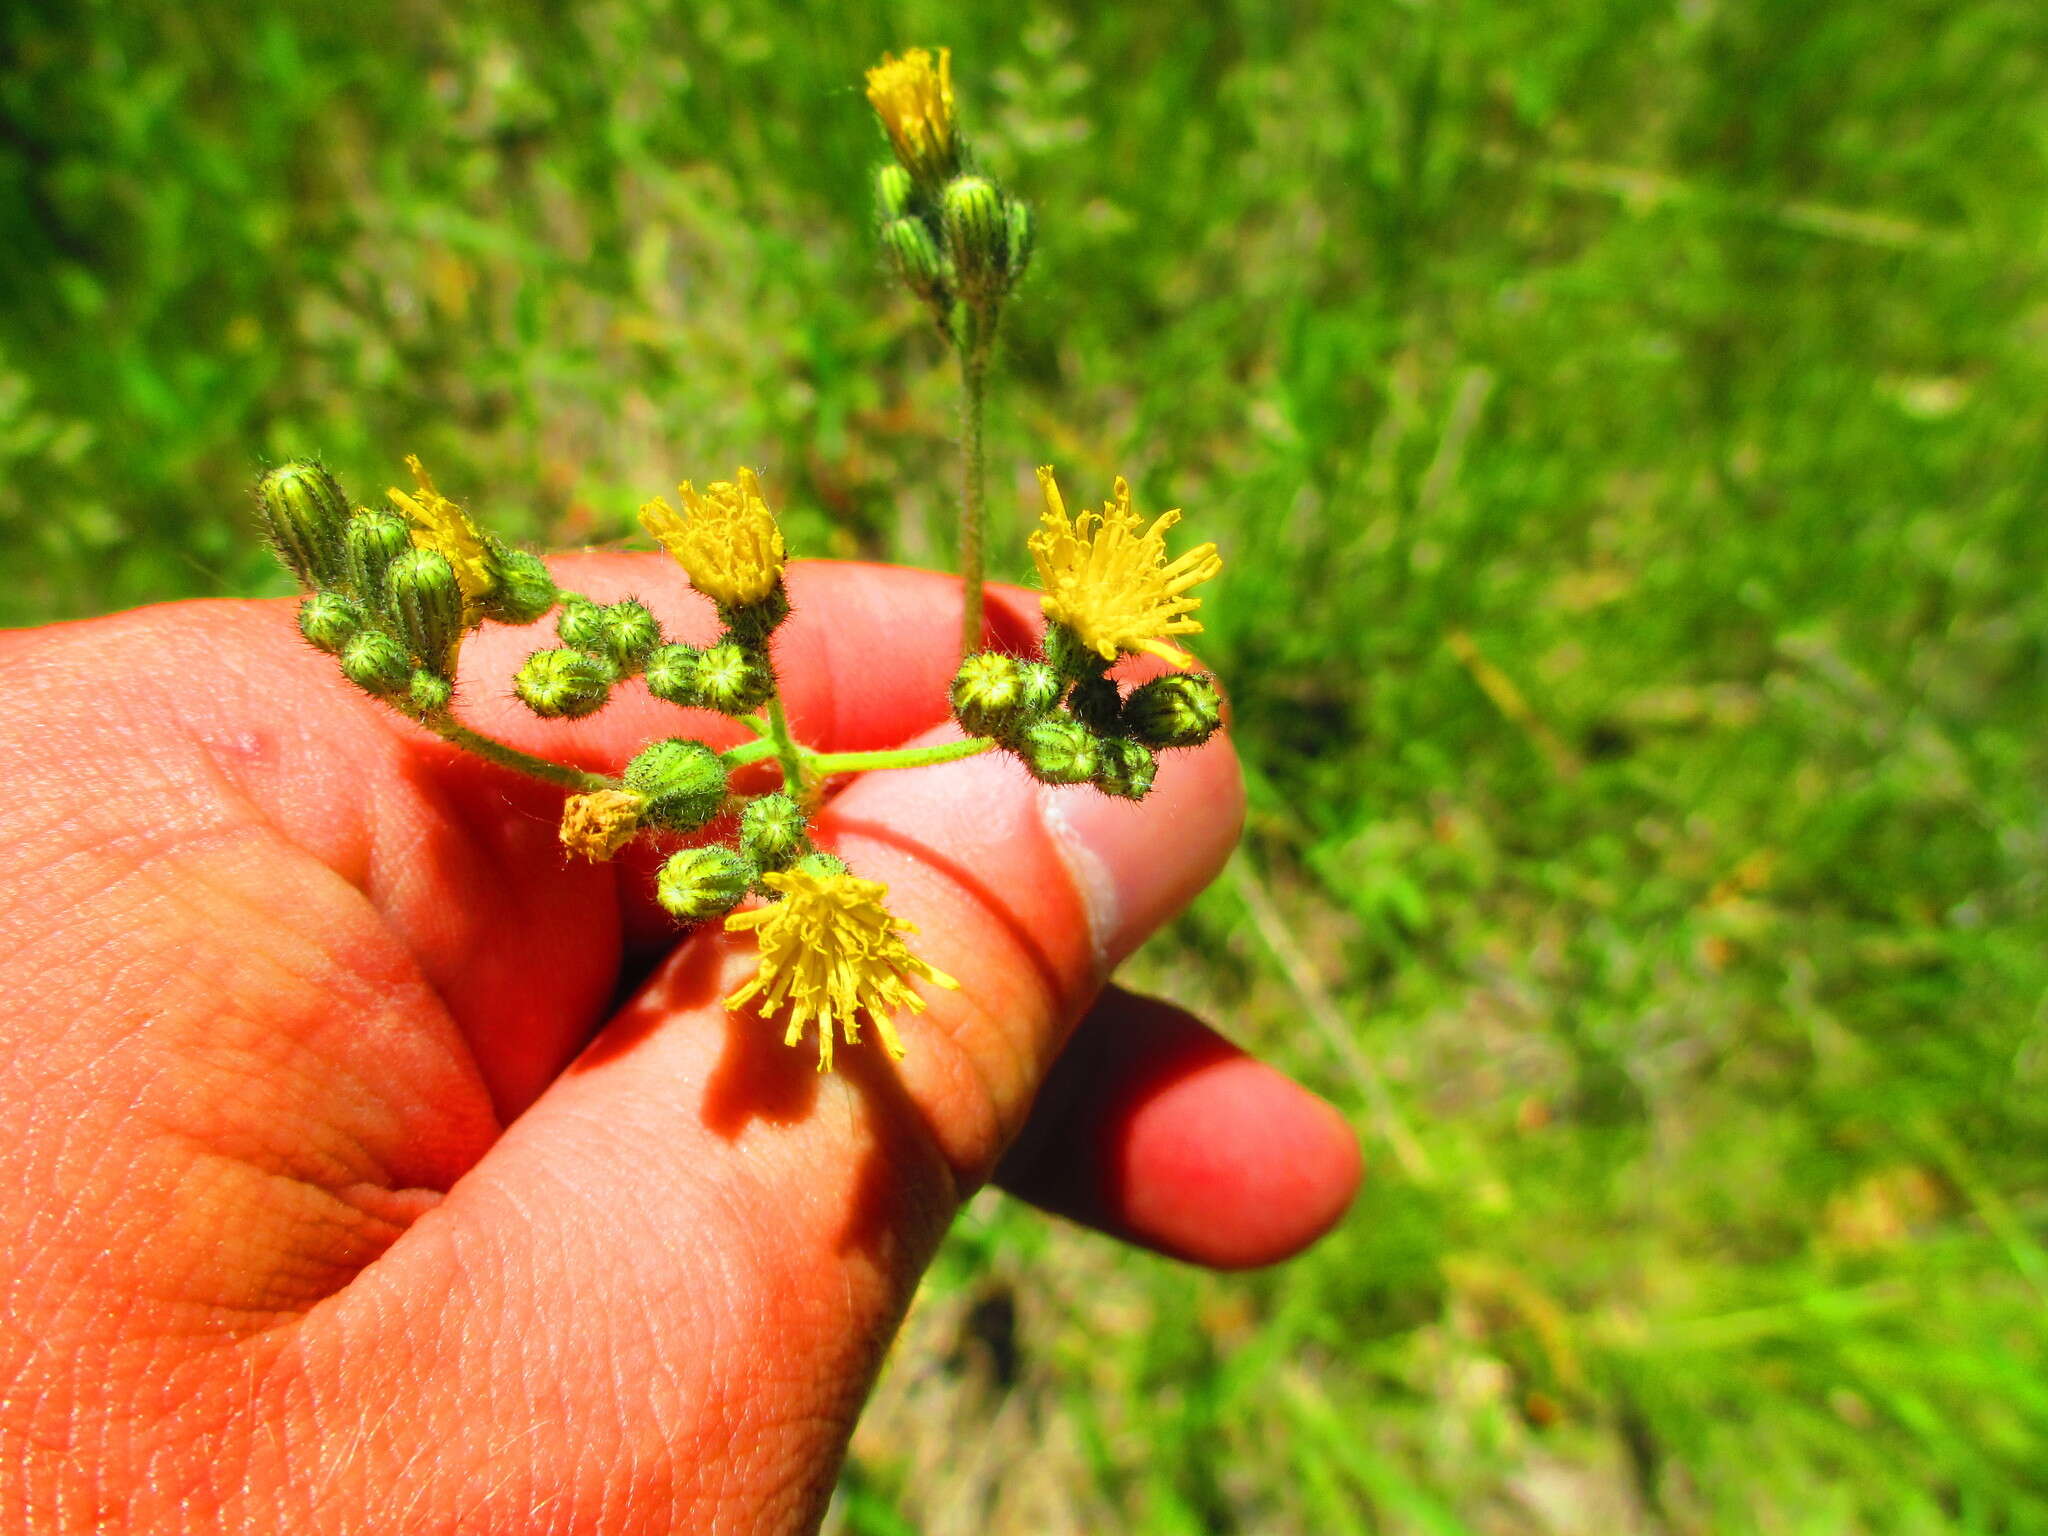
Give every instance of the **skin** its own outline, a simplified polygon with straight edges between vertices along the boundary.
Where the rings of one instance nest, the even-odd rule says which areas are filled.
[[[199,602],[0,637],[8,704],[0,737],[0,1275],[0,1529],[49,1531],[772,1532],[815,1529],[881,1353],[959,1202],[990,1177],[1047,1209],[1184,1260],[1231,1268],[1282,1259],[1337,1220],[1360,1177],[1355,1142],[1335,1112],[1178,1009],[1101,987],[1110,967],[1213,877],[1237,835],[1243,801],[1228,742],[1169,756],[1143,805],[1035,785],[1000,754],[836,784],[819,833],[921,930],[912,948],[962,984],[901,1021],[908,1057],[844,1045],[829,1078],[772,1023],[720,1006],[751,969],[752,942],[711,929],[683,939],[650,899],[656,852],[639,843],[610,866],[567,862],[554,837],[563,792],[469,760],[355,692],[295,634],[289,603]],[[793,726],[814,747],[846,751],[941,739],[960,608],[956,581],[893,567],[816,564],[790,570],[794,616],[776,640]],[[468,643],[459,709],[472,725],[553,758],[612,772],[647,738],[680,732],[731,745],[733,723],[674,710],[630,686],[595,720],[538,722],[500,694],[518,658],[550,635],[490,629]],[[557,561],[561,581],[604,600],[637,593],[683,638],[710,638],[710,610],[658,556],[594,555]],[[991,639],[1024,646],[1035,627],[1029,594],[992,591]]]

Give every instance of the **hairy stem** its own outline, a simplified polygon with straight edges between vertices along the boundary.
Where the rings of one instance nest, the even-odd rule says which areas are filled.
[[[925,747],[808,755],[808,768],[817,777],[846,772],[919,767],[955,761],[986,752],[997,744],[991,737],[974,737]]]
[[[963,390],[962,458],[964,480],[959,555],[964,586],[961,640],[962,660],[981,649],[984,575],[983,528],[985,502],[983,424],[989,342],[994,323],[993,311],[971,311],[960,353]]]
[[[806,800],[807,781],[803,765],[805,753],[790,734],[779,691],[770,697],[767,708],[770,733],[768,738],[781,767],[786,792],[801,803]]]
[[[780,745],[770,737],[745,742],[720,754],[722,763],[729,769],[741,767],[771,756],[779,755]]]
[[[462,725],[450,715],[443,715],[416,718],[421,725],[467,752],[498,765],[560,787],[585,792],[620,789],[619,780],[534,756]]]

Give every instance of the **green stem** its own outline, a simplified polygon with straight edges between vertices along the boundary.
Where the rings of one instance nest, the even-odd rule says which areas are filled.
[[[770,696],[767,706],[770,742],[781,766],[786,792],[801,802],[805,799],[806,779],[803,767],[804,751],[791,736],[779,692]]]
[[[780,749],[778,743],[771,739],[758,739],[743,743],[721,754],[721,760],[728,769],[735,769],[778,754]]]
[[[963,659],[981,649],[984,572],[983,541],[984,501],[984,467],[983,425],[988,348],[994,321],[993,310],[971,309],[960,353],[963,389],[963,495],[959,558],[964,587],[960,654]]]
[[[416,718],[422,726],[469,753],[501,766],[557,786],[584,792],[620,789],[619,780],[534,756],[463,726],[451,716],[443,715],[438,717]]]
[[[807,754],[810,773],[820,778],[831,774],[882,769],[912,768],[955,761],[983,753],[998,745],[992,738],[973,737],[923,748],[905,748],[839,753]]]

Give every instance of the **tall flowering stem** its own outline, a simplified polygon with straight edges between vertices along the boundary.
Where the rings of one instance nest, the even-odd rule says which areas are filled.
[[[964,586],[960,652],[963,659],[981,649],[983,627],[985,472],[983,437],[988,351],[980,336],[983,328],[977,315],[960,354],[963,390],[962,437],[963,493],[959,557]]]

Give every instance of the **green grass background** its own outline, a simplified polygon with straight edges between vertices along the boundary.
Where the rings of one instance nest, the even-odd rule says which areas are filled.
[[[1032,464],[1056,460],[1074,497],[1118,473],[1226,551],[1203,646],[1233,687],[1254,805],[1243,853],[1215,889],[1132,968],[1325,1091],[1354,1119],[1374,1168],[1356,1213],[1308,1258],[1254,1277],[1206,1277],[979,1198],[945,1251],[861,1432],[830,1521],[838,1532],[2015,1532],[2048,1530],[2048,810],[2048,286],[2048,14],[2036,0],[1626,0],[912,4],[181,4],[11,5],[0,33],[0,621],[29,624],[178,596],[282,590],[253,536],[245,487],[262,461],[317,450],[362,495],[393,481],[408,450],[505,531],[551,543],[620,539],[643,496],[743,461],[762,465],[808,552],[945,558],[955,404],[947,361],[871,255],[864,176],[881,148],[857,76],[883,47],[948,42],[979,151],[1040,213],[1040,255],[1013,312],[990,425],[998,555],[1019,574]]]

